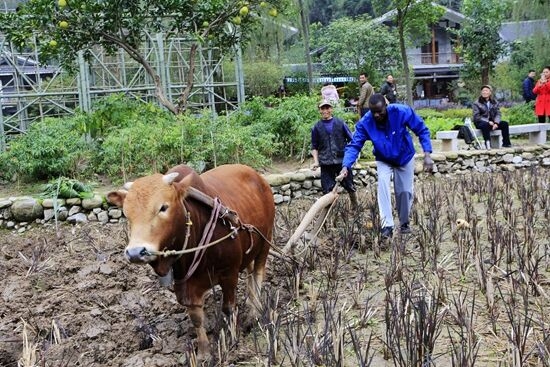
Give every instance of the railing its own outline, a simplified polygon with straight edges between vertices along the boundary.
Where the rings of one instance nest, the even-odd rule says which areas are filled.
[[[429,64],[433,65],[442,64],[461,64],[463,61],[461,56],[453,52],[447,52],[445,53],[434,53],[436,54],[428,53],[408,53],[409,61],[412,65],[425,64]]]

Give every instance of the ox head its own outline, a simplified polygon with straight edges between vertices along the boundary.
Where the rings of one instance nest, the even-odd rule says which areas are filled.
[[[171,258],[164,258],[157,256],[155,252],[176,248],[179,242],[185,234],[185,219],[183,201],[186,192],[191,182],[191,176],[186,176],[182,181],[179,172],[173,172],[165,175],[157,174],[141,178],[125,185],[125,189],[108,193],[107,198],[110,203],[122,208],[129,224],[129,241],[125,251],[126,258],[133,263],[150,263],[161,277],[167,274],[173,261]]]

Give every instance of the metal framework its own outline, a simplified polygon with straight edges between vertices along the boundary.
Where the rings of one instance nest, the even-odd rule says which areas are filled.
[[[145,72],[144,68],[121,49],[114,55],[109,55],[101,48],[90,50],[90,56],[86,62],[83,51],[78,55],[78,74],[71,76],[58,67],[44,67],[33,61],[38,59],[38,54],[15,54],[6,40],[0,40],[0,76],[3,82],[0,87],[0,150],[4,151],[9,137],[14,134],[24,133],[34,121],[41,120],[48,116],[60,116],[74,113],[78,109],[88,112],[96,100],[112,93],[125,93],[143,101],[158,103],[155,94],[155,86],[151,77]],[[214,114],[223,110],[231,110],[244,100],[244,90],[240,49],[234,50],[235,72],[232,76],[226,76],[223,66],[224,54],[218,48],[203,48],[199,46],[196,55],[192,89],[188,99],[187,109],[210,109]],[[158,74],[168,100],[176,101],[187,85],[187,76],[189,72],[189,55],[191,41],[181,38],[166,38],[161,34],[150,34],[141,47],[142,53]]]

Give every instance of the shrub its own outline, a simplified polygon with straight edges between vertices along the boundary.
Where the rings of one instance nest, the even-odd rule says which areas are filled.
[[[537,122],[536,116],[534,112],[534,101],[529,103],[521,103],[509,108],[501,108],[502,120],[508,121],[510,125],[517,125]]]
[[[181,162],[182,142],[180,129],[176,123],[161,119],[149,122],[137,121],[131,126],[112,130],[105,137],[96,160],[97,171],[108,175],[114,181],[118,183],[121,179],[125,181],[131,178],[156,172],[164,172],[170,167]]]
[[[282,83],[284,74],[283,69],[274,63],[266,62],[255,62],[257,63],[245,64],[244,67],[244,73],[246,76],[246,81],[245,88],[247,96],[261,96],[266,97],[274,94]]]
[[[77,115],[69,118],[49,118],[32,124],[26,134],[22,134],[11,140],[9,150],[0,154],[0,169],[6,179],[11,179],[15,177],[21,179],[48,179],[63,176],[74,177],[78,174],[83,175],[88,167],[88,163],[92,154],[92,145],[86,143],[80,130],[81,116]]]
[[[83,119],[81,127],[83,132],[88,134],[93,138],[102,138],[110,129],[117,128],[124,128],[132,125],[138,121],[146,122],[155,120],[160,118],[165,120],[173,119],[173,116],[165,110],[154,104],[150,103],[145,103],[137,99],[129,97],[121,93],[117,94],[112,94],[95,102],[92,112]]]
[[[456,125],[462,125],[464,120],[456,118],[432,117],[425,119],[426,126],[429,128],[431,137],[434,140],[438,131],[447,131],[452,129]]]

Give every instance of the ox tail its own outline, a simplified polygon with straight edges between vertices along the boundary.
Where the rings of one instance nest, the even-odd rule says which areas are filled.
[[[333,191],[326,194],[317,200],[308,211],[295,231],[288,241],[283,250],[284,253],[288,253],[293,250],[296,243],[317,215],[321,213],[315,226],[313,234],[315,238],[325,218],[329,211],[329,207],[335,202],[339,194]]]

